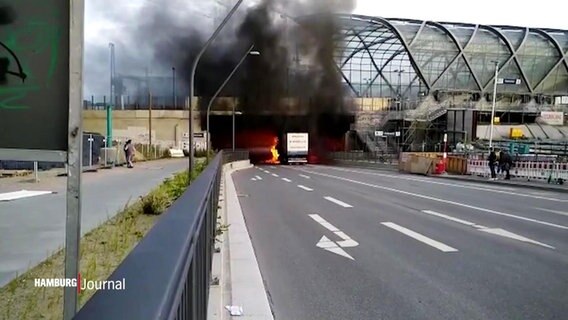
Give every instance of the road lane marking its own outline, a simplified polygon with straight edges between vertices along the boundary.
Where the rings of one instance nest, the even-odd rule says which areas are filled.
[[[327,196],[323,198],[325,199],[336,204],[345,208],[352,208],[353,206],[332,197]]]
[[[317,214],[311,214],[308,216],[330,231],[335,233],[341,231],[323,218]]]
[[[422,212],[427,214],[439,217],[456,222],[462,224],[469,226],[473,226],[472,227],[476,225],[475,223],[464,220],[446,215],[429,210],[423,210]]]
[[[256,179],[259,180],[264,180],[259,176],[257,174]]]
[[[568,216],[568,212],[558,211],[559,210],[554,210],[542,208],[537,208],[535,209],[540,210],[546,212],[553,213],[565,216]]]
[[[415,197],[438,202],[454,205],[479,211],[507,217],[525,221],[531,222],[548,226],[561,229],[568,230],[568,226],[556,224],[548,222],[516,215],[501,212],[494,210],[478,207],[475,206],[457,202],[424,195],[405,191],[387,187],[372,184],[350,179],[345,178],[322,173],[314,172],[308,172],[310,173],[335,179],[349,182],[378,189],[384,190]]]
[[[255,178],[251,178],[251,181],[257,181],[257,179]]]
[[[480,231],[496,235],[503,237],[512,239],[517,240],[523,242],[530,243],[548,248],[553,249],[555,249],[555,247],[536,241],[522,236],[508,231],[500,228],[495,228],[491,229],[487,228],[489,229],[481,229]]]
[[[449,220],[472,227],[484,232],[516,240],[520,241],[534,244],[542,246],[553,249],[556,249],[551,246],[519,235],[500,228],[490,228],[471,222],[429,210],[424,210],[421,212],[431,215],[435,216]]]
[[[282,178],[283,181],[288,182],[292,182],[290,179],[286,178]]]
[[[332,232],[337,236],[342,239],[342,241],[338,241],[337,244],[342,247],[354,247],[358,246],[358,243],[346,234],[317,214],[310,214],[309,216],[315,221],[327,229]]]
[[[56,192],[50,191],[35,191],[21,190],[19,191],[3,193],[0,193],[0,202],[5,201],[9,201],[32,197],[44,195],[53,194]]]
[[[383,222],[382,224],[388,227],[414,239],[433,247],[443,252],[458,252],[458,250],[445,244],[427,237],[423,235],[401,226],[391,222]]]
[[[271,172],[267,170],[263,172],[266,172],[264,173],[270,174]]]
[[[463,184],[459,184],[436,181],[434,180],[440,178],[423,179],[407,177],[400,175],[391,175],[378,173],[347,169],[331,167],[326,168],[332,169],[338,171],[350,172],[362,174],[382,177],[393,178],[399,180],[404,180],[428,183],[429,184],[434,184],[462,188],[484,191],[494,193],[498,193],[516,196],[559,202],[568,202],[568,199],[563,199],[553,198],[542,196],[530,194],[521,193],[513,191],[504,191],[507,190],[516,190],[507,187],[489,186],[474,186],[467,183]],[[521,188],[523,186],[518,186]]]
[[[354,258],[341,248],[334,242],[325,236],[323,236],[320,240],[316,245],[316,246],[325,250],[339,255],[347,258],[351,260],[354,260]]]
[[[276,177],[280,177],[276,174],[272,174],[272,176]]]
[[[306,175],[300,174],[299,176],[306,179],[310,179],[310,177]]]
[[[309,192],[313,191],[313,189],[306,187],[302,185],[298,185],[298,187],[306,191],[310,191]]]

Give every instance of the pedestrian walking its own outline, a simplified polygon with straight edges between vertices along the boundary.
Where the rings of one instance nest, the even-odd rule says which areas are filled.
[[[496,180],[496,174],[495,167],[497,164],[497,156],[493,148],[492,149],[491,147],[490,152],[488,159],[488,162],[491,174],[491,180]]]
[[[505,172],[505,180],[510,180],[510,170],[513,164],[512,158],[508,152],[504,150],[500,152],[500,157],[499,161],[501,168],[502,171]]]
[[[128,168],[133,168],[133,160],[135,152],[135,149],[131,139],[128,139],[125,144],[124,147],[125,156]]]

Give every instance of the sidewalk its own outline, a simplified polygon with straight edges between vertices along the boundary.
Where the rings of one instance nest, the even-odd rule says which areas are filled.
[[[30,177],[0,179],[0,193],[24,190],[54,192],[51,194],[26,198],[10,201],[0,202],[0,288],[16,276],[42,261],[59,248],[63,247],[66,213],[66,177],[56,177],[59,172],[44,171],[40,177],[40,183],[29,182]],[[160,184],[163,180],[173,174],[187,169],[188,163],[186,158],[180,159],[169,159],[138,163],[131,169],[118,167],[108,170],[100,170],[95,173],[83,173],[82,178],[82,194],[81,233],[85,234],[122,210],[126,205],[135,201],[141,196],[145,195]]]
[[[502,177],[498,180],[493,181],[488,179],[489,178],[467,175],[458,175],[446,174],[444,175],[431,175],[431,177],[442,179],[465,181],[479,183],[493,184],[496,185],[511,186],[529,188],[533,189],[550,191],[563,192],[568,192],[568,184],[566,183],[562,185],[554,184],[549,184],[544,181],[527,181],[526,179],[518,178],[511,178],[511,180],[504,180]]]
[[[232,173],[241,170],[251,168],[249,161],[240,161],[224,165],[220,194],[220,204],[218,212],[220,216],[220,224],[228,226],[228,230],[219,237],[221,242],[217,244],[220,252],[213,254],[212,279],[218,279],[218,283],[212,284],[210,288],[208,312],[208,319],[215,320],[227,320],[237,316],[244,320],[274,320],[268,296],[244,218],[238,196],[232,177]]]

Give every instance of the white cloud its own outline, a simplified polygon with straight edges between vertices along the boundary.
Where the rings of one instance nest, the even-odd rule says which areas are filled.
[[[506,25],[563,29],[568,30],[568,20],[563,6],[558,0],[539,0],[538,5],[530,1],[492,0],[472,0],[466,1],[444,0],[431,0],[427,1],[421,0],[383,1],[379,0],[358,0],[358,4],[354,13],[366,15],[371,15],[389,18],[406,18],[424,20],[455,22],[461,22],[477,24]]]
[[[144,65],[152,65],[151,39],[163,36],[164,30],[154,30],[148,37],[148,43],[138,43],[133,40],[135,31],[144,25],[144,20],[150,16],[152,11],[140,11],[147,5],[154,6],[162,12],[166,10],[170,17],[174,17],[181,23],[197,26],[201,32],[208,33],[212,32],[214,25],[220,22],[226,10],[237,0],[86,0],[85,53],[85,95],[96,94],[102,95],[107,92],[109,73],[108,63],[109,57],[108,44],[112,42],[116,43],[117,55],[117,67],[134,69],[127,72],[144,74]],[[525,1],[483,0],[458,1],[452,0],[408,0],[404,1],[358,0],[354,13],[358,14],[379,16],[389,18],[405,18],[425,20],[502,25],[555,28],[568,30],[568,21],[565,17],[565,10],[558,10],[559,2],[551,0],[539,0],[537,7],[534,2]],[[250,6],[255,0],[246,0],[246,6]],[[159,29],[159,23],[154,25]]]

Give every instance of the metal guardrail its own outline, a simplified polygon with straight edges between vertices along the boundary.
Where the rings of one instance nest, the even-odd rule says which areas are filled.
[[[331,159],[336,160],[366,162],[375,163],[392,164],[396,164],[398,160],[398,156],[395,154],[391,154],[380,152],[334,152],[330,154]]]
[[[249,151],[247,150],[238,149],[234,151],[230,150],[223,150],[222,155],[223,153],[223,163],[236,162],[234,161],[248,160],[249,158]]]
[[[221,151],[185,192],[163,215],[157,223],[124,260],[107,280],[114,281],[124,280],[126,289],[121,291],[107,290],[100,290],[83,306],[74,319],[81,320],[120,320],[133,319],[137,320],[180,319],[202,320],[207,318],[207,310],[212,261],[213,256],[222,165],[227,162],[248,159],[248,151]]]

